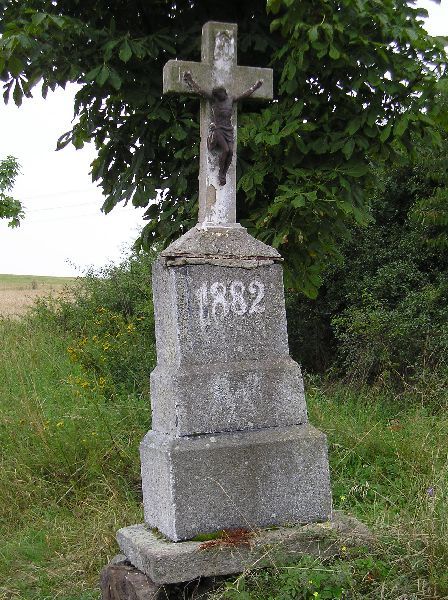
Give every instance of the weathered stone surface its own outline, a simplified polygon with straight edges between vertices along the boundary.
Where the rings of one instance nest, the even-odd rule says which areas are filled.
[[[276,359],[289,356],[281,265],[272,264],[251,269],[236,266],[228,267],[208,264],[167,267],[162,260],[157,260],[153,269],[153,276],[157,353],[158,364],[169,364],[179,366],[183,364],[194,365],[220,363],[225,369],[225,363],[239,361],[250,361]]]
[[[161,586],[151,581],[149,577],[130,563],[126,556],[118,555],[102,570],[100,584],[102,595],[102,600],[156,600],[161,598]]]
[[[151,375],[151,388],[153,400],[153,429],[178,436],[206,433],[258,429],[265,427],[284,426],[308,422],[301,374],[299,366],[289,358],[281,360],[259,361],[241,361],[233,363],[188,366],[177,368],[158,365]]]
[[[156,317],[157,366],[151,375],[151,391],[153,414],[153,428],[158,431],[180,436],[193,434],[274,427],[306,423],[307,415],[300,367],[289,357],[281,266],[273,263],[260,265],[255,269],[200,264],[170,267],[160,258],[154,268],[154,301]],[[209,232],[203,237],[216,235]]]
[[[195,93],[186,83],[184,79],[185,72],[190,72],[199,86],[210,93],[215,86],[224,86],[229,96],[238,97],[259,80],[263,80],[263,85],[253,93],[252,100],[265,100],[273,97],[273,75],[271,69],[237,66],[237,24],[209,22],[204,25],[202,33],[201,64],[190,61],[170,60],[165,64],[163,76],[163,93],[175,93],[188,94]],[[240,227],[236,222],[235,196],[236,192],[236,162],[237,116],[236,102],[233,106],[231,124],[234,130],[235,150],[227,175],[226,185],[220,185],[219,174],[219,161],[216,151],[209,150],[207,140],[212,119],[211,102],[201,98],[200,128],[201,132],[199,188],[199,225],[204,228],[225,226]]]
[[[152,430],[146,435],[141,445],[142,480],[145,520],[151,527],[155,527],[172,540],[189,539],[200,533],[207,533],[226,528],[249,528],[290,523],[324,521],[331,516],[331,504],[326,437],[312,426],[302,425],[231,433],[182,437],[175,438]]]
[[[229,258],[246,260],[251,259],[272,259],[278,261],[283,261],[278,251],[253,237],[243,228],[224,228],[220,230],[205,230],[194,227],[161,252],[160,256],[168,259],[178,257],[195,258]]]
[[[295,562],[303,554],[327,557],[338,555],[343,547],[349,549],[358,546],[371,546],[375,541],[370,531],[356,519],[336,511],[331,521],[298,526],[282,527],[276,529],[254,530],[249,544],[234,546],[216,544],[212,546],[191,541],[176,543],[170,542],[153,533],[146,525],[136,525],[124,528],[117,532],[117,539],[121,549],[135,566],[142,571],[154,582],[161,584],[192,580],[201,576],[224,575],[241,572],[247,569],[267,567],[279,564],[284,565]]]

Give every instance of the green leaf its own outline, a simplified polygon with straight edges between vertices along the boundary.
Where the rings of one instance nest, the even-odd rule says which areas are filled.
[[[100,69],[98,74],[95,79],[96,83],[102,87],[104,85],[108,78],[110,73],[109,69],[106,65],[102,65]]]
[[[99,65],[88,72],[85,77],[85,81],[88,83],[89,83],[95,80],[99,73],[102,68],[102,65]]]
[[[21,106],[22,102],[23,94],[19,81],[17,80],[14,88],[13,95],[13,99],[17,107]]]
[[[134,40],[129,40],[129,43],[131,47],[132,53],[136,55],[139,58],[143,58],[145,54],[145,51],[141,43]]]
[[[173,129],[172,134],[175,140],[181,141],[183,140],[187,137],[187,133],[181,127],[177,126]]]
[[[45,13],[36,13],[32,15],[32,21],[33,25],[38,26],[49,16]]]
[[[127,40],[124,40],[124,41],[120,48],[119,54],[119,58],[125,63],[129,61],[132,56],[132,50]]]
[[[302,207],[306,205],[306,199],[304,195],[300,194],[298,196],[297,194],[291,202],[292,206],[297,209]]]
[[[63,149],[65,147],[70,143],[72,138],[71,133],[72,132],[67,132],[62,135],[58,138],[56,149],[59,150]]]
[[[336,60],[340,58],[341,55],[339,51],[332,45],[330,47],[329,55],[332,59]]]
[[[401,137],[404,133],[408,126],[409,120],[408,116],[404,115],[395,125],[394,130],[394,135],[398,137]]]
[[[322,154],[328,150],[328,144],[324,136],[321,136],[315,140],[311,145],[312,149],[318,154]]]
[[[49,15],[49,17],[53,23],[59,27],[59,28],[63,28],[65,21],[62,17],[54,15]]]
[[[7,65],[8,69],[13,77],[18,77],[22,71],[24,67],[23,62],[17,57],[13,55],[9,59]]]
[[[357,162],[352,162],[340,167],[340,171],[349,176],[354,177],[361,177],[367,174],[369,170],[369,165],[365,163]]]
[[[308,37],[311,42],[315,42],[318,38],[318,31],[317,26],[314,26],[310,28],[308,32]]]
[[[166,38],[162,36],[158,36],[157,40],[160,46],[171,54],[175,55],[176,51],[175,47],[171,44],[168,42]]]
[[[280,8],[281,4],[281,0],[267,0],[266,8],[268,13],[277,14]]]
[[[382,131],[380,135],[380,141],[384,143],[389,137],[391,132],[393,124],[391,120]]]
[[[354,119],[350,121],[346,129],[349,135],[353,135],[356,131],[358,131],[362,123],[362,121],[361,117],[355,117]]]
[[[348,160],[351,156],[353,152],[355,145],[355,143],[353,139],[349,139],[344,145],[342,150],[345,157]]]
[[[112,52],[113,50],[117,45],[119,43],[118,40],[110,40],[109,42],[105,44],[103,58],[104,62],[107,62],[112,56]]]
[[[110,72],[108,80],[111,85],[115,90],[119,90],[122,84],[122,80],[118,74],[114,69],[110,69]]]

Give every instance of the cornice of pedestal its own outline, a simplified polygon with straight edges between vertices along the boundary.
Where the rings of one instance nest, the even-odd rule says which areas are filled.
[[[235,223],[235,227],[209,227],[195,226],[185,234],[161,252],[160,256],[170,262],[180,259],[186,262],[197,262],[203,260],[209,261],[210,259],[223,260],[245,260],[259,263],[263,261],[280,262],[284,260],[276,249],[258,240],[249,234],[245,228]]]

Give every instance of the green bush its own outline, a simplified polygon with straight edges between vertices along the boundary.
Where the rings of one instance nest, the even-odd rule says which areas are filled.
[[[445,359],[448,348],[448,317],[446,309],[448,302],[448,284],[443,281],[430,282],[425,281],[421,289],[409,290],[392,307],[387,301],[383,301],[372,293],[363,292],[358,305],[350,306],[339,316],[333,318],[332,323],[340,344],[340,358],[346,372],[359,381],[368,381],[374,379],[411,381],[419,377],[422,370],[427,368],[447,371],[447,364]]]
[[[97,271],[91,271],[84,277],[79,279],[71,294],[62,299],[44,299],[39,302],[34,312],[40,320],[51,322],[75,339],[66,349],[72,360],[83,367],[84,375],[73,379],[73,384],[84,388],[97,389],[104,395],[111,397],[117,394],[149,394],[149,374],[155,364],[155,346],[152,292],[150,283],[152,255],[132,255],[117,266],[109,266]]]
[[[448,368],[445,359],[448,348],[448,247],[444,242],[448,225],[448,206],[440,201],[448,191],[448,177],[445,166],[448,159],[448,142],[437,150],[424,149],[413,165],[397,167],[378,173],[378,187],[372,197],[372,224],[352,231],[352,239],[342,249],[343,261],[328,269],[318,299],[313,301],[292,293],[287,294],[288,322],[292,354],[310,372],[321,372],[333,369],[339,375],[349,376],[358,382],[381,381],[407,383],[414,382],[424,370],[437,371],[448,376]],[[433,207],[437,198],[437,212]]]

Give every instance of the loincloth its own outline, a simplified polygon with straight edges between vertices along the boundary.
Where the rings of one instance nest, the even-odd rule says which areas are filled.
[[[208,146],[210,147],[214,146],[215,142],[215,135],[218,131],[221,134],[228,144],[234,144],[234,130],[232,126],[218,126],[212,122],[209,128],[209,132],[207,140]]]

